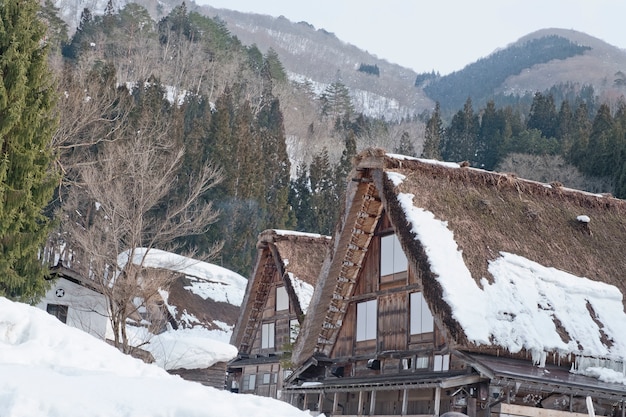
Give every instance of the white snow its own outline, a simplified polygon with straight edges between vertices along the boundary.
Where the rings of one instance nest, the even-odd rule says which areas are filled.
[[[155,359],[157,365],[167,370],[176,369],[202,369],[207,368],[219,362],[226,362],[236,357],[238,352],[236,348],[230,344],[207,337],[207,330],[203,328],[197,328],[173,330],[162,333],[152,337],[147,345],[143,346],[144,349],[150,351]]]
[[[416,158],[414,157],[398,154],[390,153],[386,153],[388,157],[400,160],[409,160],[418,161],[423,163],[427,163],[433,165],[440,165],[449,168],[460,168],[460,164],[453,162],[441,161],[433,159]]]
[[[398,198],[413,231],[425,250],[436,278],[442,287],[444,301],[451,307],[453,316],[463,328],[469,340],[479,345],[496,345],[518,353],[523,347],[531,352],[536,363],[542,365],[547,352],[605,358],[622,363],[626,357],[626,315],[623,308],[623,295],[617,287],[570,274],[554,268],[546,267],[518,255],[502,252],[499,258],[490,262],[489,271],[494,279],[491,283],[483,277],[478,286],[466,265],[452,233],[446,222],[436,219],[433,213],[414,206],[413,195],[400,193]],[[570,340],[563,340],[557,330],[555,319],[568,334]],[[611,347],[602,344],[602,332],[613,342]],[[396,174],[388,172],[388,177],[395,183],[402,179]]]
[[[122,354],[118,350],[80,330],[65,325],[44,311],[0,297],[0,414],[4,417],[38,416],[57,417],[81,417],[86,416],[109,417],[159,416],[196,417],[283,417],[311,416],[308,412],[301,411],[284,402],[264,397],[226,392],[207,387],[167,374],[163,369]]]
[[[288,230],[274,229],[275,233],[280,236],[298,236],[314,238],[319,238],[324,237],[328,239],[332,238],[329,236],[324,236],[320,234],[313,233],[303,232]]]
[[[580,215],[576,217],[579,222],[588,223],[590,222],[590,217],[586,215]]]
[[[240,307],[243,300],[247,283],[246,278],[234,272],[223,267],[157,249],[136,248],[134,254],[133,263],[140,265],[143,257],[143,267],[161,268],[184,274],[191,281],[191,285],[187,288],[204,299],[211,298],[217,301],[227,302]],[[118,256],[118,265],[123,266],[128,260],[128,250]]]
[[[310,284],[296,277],[293,273],[289,272],[288,275],[295,293],[298,299],[302,312],[306,314],[310,302],[313,295],[314,287]]]

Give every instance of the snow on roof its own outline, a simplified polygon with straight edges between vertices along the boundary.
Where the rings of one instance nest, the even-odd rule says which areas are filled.
[[[81,417],[85,415],[127,417],[142,415],[157,417],[173,416],[182,417],[220,417],[228,415],[234,417],[285,417],[310,416],[309,412],[301,411],[284,402],[265,397],[232,393],[208,387],[167,374],[164,370],[121,353],[113,347],[82,331],[65,325],[45,311],[0,297],[0,376],[0,415],[9,416],[44,415],[48,417]]]
[[[472,276],[464,261],[453,234],[446,222],[436,219],[434,214],[413,205],[413,194],[398,193],[398,198],[410,226],[426,252],[432,269],[442,287],[444,301],[451,307],[453,316],[462,327],[469,340],[478,345],[493,345],[503,347],[514,353],[524,348],[532,353],[536,362],[540,364],[546,352],[554,351],[563,354],[571,353],[620,360],[626,359],[626,316],[622,304],[623,295],[617,287],[570,274],[554,268],[549,268],[515,254],[501,252],[499,258],[490,262],[489,271],[493,277],[493,283],[482,278],[480,287]],[[393,173],[386,173],[392,182],[401,181],[401,177]],[[554,322],[558,322],[568,335],[562,337]],[[608,337],[610,343],[602,343]]]
[[[157,249],[149,249],[146,256],[146,248],[135,248],[133,263],[140,264],[144,255],[143,266],[148,267],[165,269],[186,275],[191,280],[191,285],[186,288],[205,299],[211,298],[217,301],[227,302],[240,307],[243,300],[247,283],[246,278],[232,271],[220,266],[186,257]],[[118,256],[118,262],[121,267],[128,261],[128,250]],[[216,287],[215,283],[224,285]]]
[[[314,287],[306,282],[300,279],[290,272],[288,272],[288,276],[291,282],[292,288],[293,288],[303,313],[306,314],[309,305],[314,291]]]
[[[272,229],[277,235],[284,236],[297,236],[315,238],[319,238],[324,237],[328,239],[331,239],[331,237],[315,233],[302,232],[289,230],[276,229]]]
[[[452,162],[441,161],[433,159],[416,158],[414,157],[398,154],[388,153],[385,155],[393,159],[402,160],[409,160],[418,161],[434,165],[439,165],[450,168],[459,168],[461,167],[458,163]]]
[[[212,331],[199,327],[188,329],[171,330],[154,336],[150,339],[148,344],[141,347],[152,353],[157,365],[167,370],[178,369],[205,369],[219,362],[227,362],[236,357],[238,352],[237,348],[227,343],[216,340],[210,335]]]

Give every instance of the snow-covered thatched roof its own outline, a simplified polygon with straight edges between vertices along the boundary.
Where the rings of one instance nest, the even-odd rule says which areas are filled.
[[[360,263],[346,247],[356,230],[361,237],[371,233],[383,212],[389,217],[412,267],[418,274],[423,293],[438,326],[446,334],[450,347],[461,350],[522,357],[530,356],[541,365],[548,354],[557,357],[580,356],[622,361],[626,358],[626,316],[624,312],[626,233],[626,202],[611,197],[570,190],[559,186],[523,180],[511,175],[495,173],[452,164],[393,155],[377,149],[369,149],[358,155],[348,188],[346,205],[325,270],[321,275],[294,354],[295,360],[301,363],[315,353],[329,354],[346,306],[338,305],[335,300],[349,300],[343,282],[357,276]],[[370,241],[363,240],[361,247],[366,251]]]

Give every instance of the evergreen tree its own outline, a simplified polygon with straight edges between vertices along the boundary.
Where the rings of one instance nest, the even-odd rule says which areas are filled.
[[[569,152],[566,156],[567,160],[580,169],[583,170],[583,165],[585,161],[591,126],[588,116],[588,109],[586,103],[580,100],[574,114],[572,122],[572,145]]]
[[[408,156],[416,157],[417,155],[413,144],[410,139],[409,132],[404,131],[401,136],[400,141],[398,145],[394,150],[395,153]]]
[[[561,152],[564,155],[569,154],[573,140],[573,115],[568,101],[566,100],[561,103],[561,105],[558,116],[558,126],[556,136],[560,144]]]
[[[606,176],[612,174],[614,167],[614,157],[617,146],[613,128],[614,126],[609,106],[603,103],[598,110],[597,114],[593,122],[587,148],[587,155],[586,162],[583,166],[584,171],[595,176]]]
[[[333,168],[330,163],[329,156],[327,148],[323,148],[321,152],[313,158],[309,170],[311,193],[311,207],[313,220],[310,232],[325,234],[331,234],[335,224],[335,218],[334,214],[336,209],[337,203],[335,196]]]
[[[51,141],[56,125],[53,113],[55,89],[47,65],[46,49],[42,41],[47,29],[37,17],[39,2],[35,0],[4,0],[0,5],[0,141],[2,152],[0,169],[0,295],[31,301],[45,292],[45,269],[38,257],[38,252],[43,246],[49,232],[50,220],[44,214],[44,210],[51,200],[57,177],[52,168],[53,156]]]
[[[478,166],[488,170],[493,170],[504,156],[504,150],[506,142],[511,136],[511,130],[507,122],[506,113],[500,109],[496,109],[494,101],[490,100],[481,115],[477,154]]]
[[[314,231],[311,213],[311,191],[309,183],[308,169],[307,164],[303,162],[298,165],[296,172],[296,177],[292,180],[290,185],[289,202],[290,207],[294,210],[294,214],[296,219],[296,230],[303,231]]]
[[[441,118],[441,112],[439,102],[437,102],[433,113],[426,123],[424,147],[421,156],[424,158],[441,160],[441,153],[440,151],[443,133],[444,132],[442,119]]]
[[[540,131],[545,138],[552,138],[557,136],[558,126],[558,118],[553,96],[550,94],[546,96],[540,93],[536,93],[533,100],[527,124],[527,129],[536,129]]]
[[[476,161],[477,143],[477,137],[479,125],[478,117],[473,110],[471,98],[468,98],[464,106],[463,110],[459,110],[453,117],[449,127],[445,133],[445,143],[442,155],[445,160],[454,161],[468,161],[471,165],[475,165]]]
[[[45,0],[44,4],[41,7],[39,14],[40,18],[45,22],[47,27],[46,36],[47,42],[50,47],[50,52],[53,54],[58,53],[68,40],[68,25],[58,16],[59,9],[56,8],[52,0]]]
[[[334,119],[347,115],[351,115],[354,111],[348,88],[342,82],[333,82],[325,89],[320,98],[322,105],[322,114],[333,118]]]

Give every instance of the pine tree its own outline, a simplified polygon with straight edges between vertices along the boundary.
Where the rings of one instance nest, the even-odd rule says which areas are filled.
[[[424,147],[421,156],[428,159],[441,159],[440,149],[442,136],[444,131],[439,102],[437,102],[434,110],[431,116],[426,123]]]
[[[38,253],[48,236],[50,221],[43,213],[51,199],[57,177],[53,170],[53,154],[51,141],[56,125],[53,113],[55,89],[47,65],[47,53],[43,42],[45,27],[37,17],[39,2],[35,0],[4,0],[0,5],[0,142],[2,151],[0,169],[0,295],[27,300],[34,300],[45,291],[45,269],[38,257]]]

